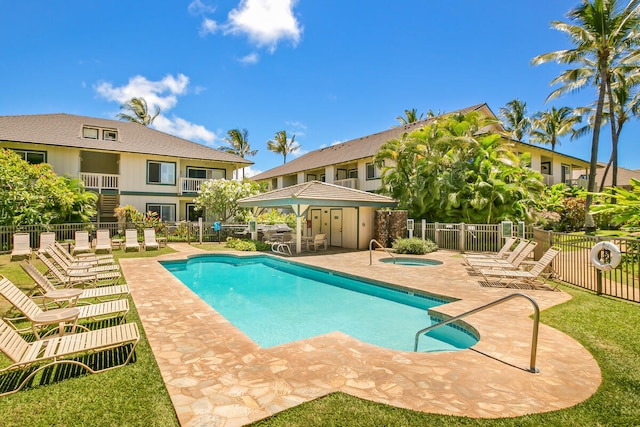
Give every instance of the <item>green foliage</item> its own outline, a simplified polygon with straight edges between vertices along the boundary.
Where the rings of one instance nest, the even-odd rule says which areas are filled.
[[[240,251],[264,251],[270,249],[270,245],[266,244],[267,243],[252,240],[240,239],[230,237],[227,240],[225,247],[233,249]]]
[[[563,184],[557,184],[550,187],[545,188],[540,198],[539,203],[538,223],[546,229],[562,232],[578,231],[582,229],[584,222],[584,215],[586,191],[577,187],[567,187]]]
[[[88,222],[96,213],[97,194],[85,191],[84,185],[78,179],[61,177],[55,174],[51,165],[45,163],[33,165],[25,161],[13,151],[0,149],[0,225],[16,225],[62,223],[74,221],[81,222]]]
[[[220,179],[205,181],[201,186],[198,196],[194,201],[197,209],[206,209],[207,213],[216,220],[226,222],[230,219],[240,222],[246,222],[250,215],[250,210],[246,208],[240,208],[237,200],[256,195],[260,193],[260,187],[257,183],[247,180],[240,182],[240,181]]]
[[[399,208],[409,211],[409,217],[434,222],[499,223],[504,220],[527,220],[538,196],[544,186],[540,174],[524,166],[529,159],[515,155],[513,144],[494,133],[478,133],[493,122],[474,112],[463,115],[451,115],[442,117],[422,128],[387,142],[381,146],[374,159],[382,168],[382,192],[399,200]]]
[[[611,214],[611,220],[621,226],[631,227],[635,228],[640,226],[640,181],[631,177],[630,182],[632,189],[628,190],[621,188],[606,188],[603,193],[597,194],[597,198],[594,205],[591,206],[591,211],[594,215],[601,216],[607,214]],[[617,203],[611,203],[612,197],[615,197]]]
[[[157,212],[148,211],[146,214],[139,211],[134,207],[130,205],[126,205],[125,207],[117,207],[115,210],[115,215],[118,220],[120,229],[122,230],[126,228],[128,223],[132,223],[140,233],[146,228],[154,228],[156,232],[160,232],[164,233],[166,226],[161,220]]]
[[[392,246],[396,253],[403,254],[410,254],[421,255],[432,252],[436,251],[438,247],[435,243],[427,239],[423,240],[419,238],[413,237],[415,238],[406,238],[398,239],[393,242]]]
[[[290,228],[295,229],[296,225],[296,219],[295,214],[291,213],[287,214],[282,213],[275,209],[271,209],[268,211],[266,211],[260,214],[255,218],[259,224],[264,224],[268,225],[281,224],[287,224]]]

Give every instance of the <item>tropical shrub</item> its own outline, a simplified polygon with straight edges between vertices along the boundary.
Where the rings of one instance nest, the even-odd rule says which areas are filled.
[[[392,247],[396,253],[403,254],[408,254],[421,255],[432,252],[436,251],[438,247],[435,243],[427,239],[423,240],[419,238],[413,237],[415,238],[406,238],[398,239],[393,242]]]
[[[611,221],[615,223],[619,226],[623,226],[634,229],[640,227],[640,180],[632,178],[630,180],[631,190],[627,190],[619,187],[614,189],[610,188],[606,188],[604,192],[598,195],[594,203],[591,207],[591,213],[599,217],[607,215],[611,215]],[[612,199],[615,195],[616,203],[612,203]]]
[[[585,191],[576,187],[567,187],[563,184],[556,184],[545,189],[542,194],[539,201],[538,224],[542,226],[546,229],[562,232],[569,232],[581,230],[584,224],[584,215],[586,195]]]
[[[382,168],[382,192],[399,201],[399,208],[407,210],[411,219],[425,219],[430,222],[498,223],[504,220],[529,220],[537,199],[544,186],[541,174],[527,167],[529,159],[526,155],[517,156],[512,143],[495,133],[479,131],[492,122],[472,112],[465,115],[455,114],[437,119],[429,125],[386,142],[375,155],[375,163]]]
[[[234,249],[240,251],[263,251],[270,250],[270,245],[266,243],[259,241],[252,240],[240,239],[229,237],[226,242],[225,247]]]
[[[129,205],[122,207],[117,207],[114,211],[119,224],[119,230],[121,231],[125,229],[129,223],[133,224],[140,233],[146,228],[152,228],[157,232],[164,233],[166,229],[166,224],[162,222],[157,212],[150,211],[146,213],[139,212],[135,207]]]
[[[286,214],[282,213],[275,209],[271,209],[260,214],[255,218],[258,223],[263,224],[271,225],[278,224],[287,224],[290,228],[295,229],[296,225],[296,216],[292,213]]]
[[[244,223],[251,218],[251,213],[249,208],[240,208],[237,200],[255,195],[260,194],[262,188],[257,183],[247,180],[240,182],[240,181],[221,179],[205,181],[201,186],[197,197],[194,201],[197,209],[205,209],[210,217],[217,221],[227,222],[231,219],[234,221]]]

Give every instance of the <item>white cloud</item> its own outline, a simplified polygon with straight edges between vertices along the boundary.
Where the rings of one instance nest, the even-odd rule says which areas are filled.
[[[260,47],[266,46],[273,52],[279,41],[289,39],[295,44],[299,42],[302,30],[293,12],[293,8],[297,0],[242,0],[237,8],[232,10],[228,15],[229,21],[225,26],[225,34],[246,34],[251,41]]]
[[[288,133],[296,135],[297,138],[302,137],[306,135],[307,126],[304,123],[296,121],[286,121],[285,123],[289,128]]]
[[[216,11],[215,7],[206,5],[200,0],[194,0],[189,4],[188,9],[189,13],[193,15],[200,15],[206,13],[212,13]]]
[[[259,56],[257,53],[253,52],[253,53],[247,55],[241,58],[240,59],[239,61],[244,64],[256,64],[259,60]]]
[[[193,141],[195,140],[204,142],[212,146],[218,138],[214,133],[206,129],[204,126],[191,123],[179,117],[173,115],[171,119],[164,116],[158,116],[153,123],[153,127],[157,130],[189,140]]]
[[[219,28],[219,26],[216,21],[205,17],[203,17],[203,20],[200,27],[199,34],[202,38],[208,34],[214,34]]]
[[[262,170],[254,169],[253,167],[249,166],[250,167],[245,167],[244,171],[245,177],[249,178],[250,177],[257,175],[263,172]],[[242,172],[240,172],[240,176],[242,176]]]
[[[188,140],[204,142],[208,145],[213,145],[217,138],[214,132],[207,130],[204,126],[195,124],[174,115],[169,118],[166,114],[178,103],[178,96],[186,95],[188,91],[189,79],[184,73],[176,76],[168,75],[158,81],[151,81],[143,76],[138,75],[130,78],[127,84],[116,88],[112,83],[103,81],[94,86],[97,93],[109,101],[113,101],[121,104],[135,97],[144,98],[151,113],[155,111],[155,107],[160,107],[161,113],[153,122],[152,127],[160,131],[174,135]]]

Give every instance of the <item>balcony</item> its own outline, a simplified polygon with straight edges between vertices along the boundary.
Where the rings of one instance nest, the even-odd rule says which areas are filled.
[[[201,185],[208,179],[198,178],[179,178],[179,194],[181,195],[185,193],[195,194],[199,192]]]
[[[103,190],[119,190],[119,175],[115,174],[106,174],[96,173],[80,172],[80,180],[83,181],[86,188],[91,189],[97,190],[99,193]]]
[[[359,182],[358,178],[349,178],[347,179],[337,180],[333,182],[333,184],[341,186],[352,189],[359,189]]]

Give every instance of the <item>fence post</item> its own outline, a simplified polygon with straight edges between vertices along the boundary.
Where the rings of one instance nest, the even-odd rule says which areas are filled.
[[[440,246],[440,227],[438,222],[435,222],[434,225],[434,232],[435,242],[438,247]]]
[[[466,243],[466,226],[464,222],[463,222],[459,224],[459,247],[460,253],[465,253]]]
[[[422,237],[423,243],[426,239],[426,219],[422,219],[421,224]]]
[[[203,241],[203,222],[202,217],[200,217],[198,218],[199,236],[199,244],[202,245]]]

